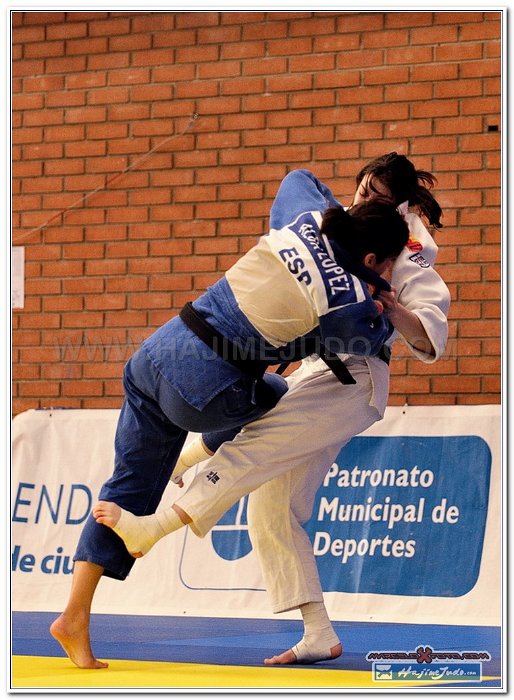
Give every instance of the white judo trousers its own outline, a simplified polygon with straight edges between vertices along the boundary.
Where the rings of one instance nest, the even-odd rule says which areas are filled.
[[[273,612],[281,612],[308,602],[322,602],[323,595],[311,542],[302,526],[310,517],[316,493],[342,446],[382,417],[387,396],[389,369],[381,359],[350,357],[346,363],[357,384],[342,385],[321,360],[306,362],[288,378],[289,390],[272,411],[245,427],[233,441],[223,444],[205,468],[196,475],[187,492],[175,502],[190,516],[193,522],[190,526],[197,535],[204,536],[227,510],[243,496],[249,493],[248,514],[249,535],[259,560]],[[374,383],[380,387],[380,397],[374,397]]]
[[[282,612],[308,602],[321,602],[323,598],[315,559],[309,539],[301,524],[309,520],[316,492],[343,445],[383,417],[389,393],[389,367],[377,357],[346,357],[344,360],[356,381],[356,385],[342,385],[321,360],[304,359],[301,367],[288,378],[289,389],[272,411],[243,429],[233,442],[222,445],[214,456],[196,476],[186,493],[175,502],[192,518],[191,529],[200,536],[204,536],[223,514],[242,496],[250,493],[248,508],[249,534],[259,559],[274,612]],[[444,351],[448,335],[447,319],[450,301],[448,288],[433,267],[437,254],[437,246],[417,215],[409,212],[405,216],[412,236],[393,267],[392,285],[397,291],[398,302],[418,316],[435,354],[419,350],[404,340],[414,356],[426,364],[437,361]],[[208,476],[215,471],[219,480]]]

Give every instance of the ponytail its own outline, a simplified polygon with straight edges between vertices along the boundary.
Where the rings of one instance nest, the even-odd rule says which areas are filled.
[[[409,233],[407,224],[404,219],[388,201],[378,198],[353,206],[347,211],[341,207],[329,208],[324,212],[320,231],[347,251],[357,262],[361,262],[367,253],[375,253],[378,263],[389,257],[394,257],[398,256],[407,242]]]
[[[442,210],[439,204],[430,191],[430,189],[437,181],[435,177],[428,171],[416,171],[418,183],[413,195],[409,200],[409,205],[418,206],[422,214],[426,216],[430,224],[436,228],[441,228],[442,224],[440,218],[442,214]],[[428,186],[420,183],[428,182]]]
[[[375,159],[363,167],[356,177],[357,185],[359,185],[365,176],[369,175],[368,185],[373,191],[377,191],[372,184],[375,178],[389,190],[393,196],[396,206],[407,200],[409,205],[417,207],[421,213],[426,217],[430,224],[436,228],[442,228],[440,220],[442,209],[430,190],[437,181],[435,177],[427,171],[421,170],[416,170],[412,162],[406,157],[395,152],[391,152]]]

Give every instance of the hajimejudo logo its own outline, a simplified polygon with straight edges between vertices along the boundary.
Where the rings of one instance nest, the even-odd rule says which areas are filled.
[[[233,561],[245,557],[251,551],[252,547],[248,533],[247,514],[247,503],[248,497],[245,496],[229,510],[225,514],[211,530],[211,536],[213,547],[217,554],[222,558],[226,560]]]

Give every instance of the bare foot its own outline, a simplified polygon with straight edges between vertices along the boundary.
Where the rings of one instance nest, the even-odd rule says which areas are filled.
[[[297,656],[292,649],[287,650],[280,654],[263,660],[266,665],[272,665],[293,664],[300,663],[304,664],[315,663],[319,661],[332,660],[342,655],[342,646],[340,642],[338,644],[330,648],[330,656],[327,656],[322,653],[318,655],[301,656]]]
[[[121,508],[116,503],[104,501],[100,501],[95,504],[92,510],[93,515],[98,523],[104,524],[112,529],[116,526],[121,516]]]
[[[50,632],[54,638],[58,641],[71,661],[78,667],[84,669],[102,669],[108,667],[108,663],[97,660],[93,655],[90,644],[88,618],[74,615],[72,616],[63,613],[50,625]]]
[[[267,665],[293,664],[298,662],[291,648],[278,655],[274,655],[273,657],[264,659],[264,663]]]

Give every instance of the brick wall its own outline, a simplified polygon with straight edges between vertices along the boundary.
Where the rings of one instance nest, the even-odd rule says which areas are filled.
[[[450,287],[453,299],[448,350],[441,362],[428,366],[410,357],[402,346],[396,347],[390,404],[498,403],[500,399],[500,132],[501,12],[13,12],[12,16],[13,244],[26,246],[26,308],[13,313],[13,412],[41,406],[119,407],[123,364],[142,339],[213,282],[266,230],[268,210],[281,178],[292,168],[308,167],[328,183],[343,202],[351,201],[355,173],[368,159],[396,149],[438,177],[437,196],[444,209],[438,269]],[[58,213],[95,189],[99,191],[61,217]],[[200,115],[188,129],[192,113]]]

